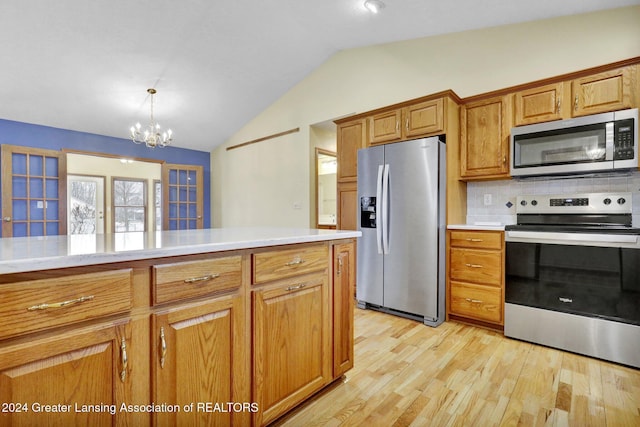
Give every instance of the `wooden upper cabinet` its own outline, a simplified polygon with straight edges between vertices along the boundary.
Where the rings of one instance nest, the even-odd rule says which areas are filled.
[[[337,182],[354,181],[357,179],[357,150],[365,147],[366,141],[366,123],[364,119],[360,119],[338,124],[337,133]]]
[[[397,109],[373,115],[369,118],[370,144],[376,144],[402,140],[402,130],[401,126],[402,116],[402,109]]]
[[[633,66],[628,66],[576,79],[572,81],[573,108],[572,113],[573,116],[580,116],[611,111],[633,107],[633,98],[634,100],[633,87],[633,76],[635,69]]]
[[[461,124],[460,128],[461,142],[461,175],[462,179],[485,178],[507,178],[509,171],[509,149],[510,117],[511,109],[509,97],[505,96],[470,103],[465,105],[461,112]]]
[[[368,118],[369,134],[369,144],[377,144],[401,141],[444,132],[444,98],[438,98],[421,102],[375,114]]]
[[[550,121],[562,119],[562,106],[563,82],[552,84],[516,92],[514,96],[514,125],[517,126]]]
[[[444,102],[443,98],[433,100],[424,102],[403,108],[404,124],[405,137],[417,137],[433,133],[444,131]]]

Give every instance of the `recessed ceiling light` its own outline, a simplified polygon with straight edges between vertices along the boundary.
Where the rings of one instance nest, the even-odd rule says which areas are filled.
[[[381,0],[366,0],[364,3],[364,7],[368,10],[373,13],[377,13],[386,6],[385,5]]]

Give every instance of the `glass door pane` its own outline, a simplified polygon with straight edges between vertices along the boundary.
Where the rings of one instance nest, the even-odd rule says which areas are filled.
[[[104,234],[104,177],[74,176],[68,175],[68,234]]]

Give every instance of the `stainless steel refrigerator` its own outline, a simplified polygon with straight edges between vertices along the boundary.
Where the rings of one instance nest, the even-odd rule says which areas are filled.
[[[358,150],[358,199],[359,203],[358,228],[362,233],[357,245],[357,299],[359,308],[370,308],[423,321],[426,325],[437,326],[445,320],[445,256],[446,156],[446,144],[437,137],[431,137]]]

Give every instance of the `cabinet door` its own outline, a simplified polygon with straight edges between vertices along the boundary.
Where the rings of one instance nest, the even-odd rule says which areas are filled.
[[[127,347],[130,343],[125,339],[124,326],[115,327],[110,325],[93,329],[62,334],[54,338],[38,339],[26,343],[0,348],[0,403],[18,403],[20,411],[0,412],[0,424],[14,426],[103,426],[126,425],[127,412],[120,412],[120,405],[125,403],[126,390],[129,386]]]
[[[20,146],[2,145],[2,237],[14,237],[59,235],[66,234],[67,230],[66,210],[66,155],[59,151],[47,150]]]
[[[358,203],[357,196],[357,182],[352,182],[350,183],[339,183],[337,191],[337,213],[338,217],[337,228],[343,230],[356,230],[357,228]]]
[[[261,425],[269,423],[331,381],[332,377],[331,339],[328,282],[327,275],[318,275],[302,280],[291,279],[252,292],[253,316],[253,400],[258,404],[260,411],[254,414],[254,425]]]
[[[370,143],[375,144],[402,140],[402,130],[400,125],[402,117],[402,110],[399,109],[377,114],[369,118],[369,129]]]
[[[547,85],[517,92],[514,96],[514,121],[516,126],[562,119],[561,107],[563,90],[563,82]]]
[[[333,311],[333,377],[337,378],[353,367],[354,347],[354,311],[356,272],[355,243],[342,243],[334,246]]]
[[[572,82],[573,106],[573,116],[580,116],[617,110],[632,107],[632,97],[633,67],[625,67],[618,69],[609,71],[577,79]]]
[[[500,97],[468,104],[461,110],[461,178],[490,178],[507,177],[509,172],[508,163],[508,153],[510,125],[509,114],[511,110],[508,98]]]
[[[337,182],[352,181],[357,179],[357,150],[365,147],[366,137],[366,124],[364,119],[339,124],[337,131]]]
[[[249,382],[249,368],[247,364],[244,324],[243,305],[239,296],[227,296],[211,301],[182,306],[153,316],[153,356],[152,371],[154,380],[152,393],[153,401],[179,405],[181,409],[186,405],[209,403],[222,406],[196,406],[193,411],[154,413],[156,425],[187,425],[191,426],[208,425],[224,426],[248,424],[249,410],[231,411],[226,406],[227,402],[251,402],[244,384]]]
[[[442,132],[444,128],[444,113],[443,98],[433,100],[420,103],[406,107],[403,110],[405,139],[409,139],[435,133]]]
[[[163,230],[172,230],[199,229],[203,228],[203,170],[202,166],[172,164],[162,164],[163,202]]]

